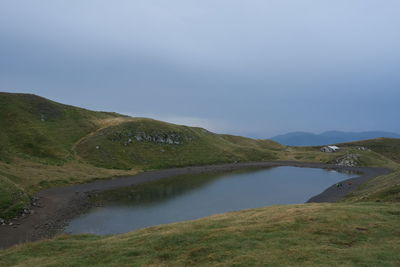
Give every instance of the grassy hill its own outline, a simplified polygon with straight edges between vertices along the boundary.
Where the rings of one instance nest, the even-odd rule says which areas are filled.
[[[144,118],[137,118],[117,125],[101,129],[83,140],[77,145],[76,150],[83,160],[99,167],[123,169],[139,168],[144,169],[157,169],[193,165],[201,165],[230,162],[270,160],[278,159],[273,149],[280,146],[269,141],[256,140],[215,134],[201,128],[182,126]]]
[[[356,147],[360,147],[362,146],[382,155],[387,158],[398,163],[400,163],[400,139],[394,138],[376,138],[378,139],[373,139],[361,141],[353,142],[349,143],[339,144],[340,146],[352,148]]]
[[[0,218],[8,218],[24,207],[29,205],[29,200],[26,193],[31,193],[47,187],[62,184],[75,183],[103,177],[109,177],[115,175],[127,174],[129,172],[118,172],[96,168],[87,164],[77,161],[73,148],[75,143],[81,138],[101,127],[103,121],[112,120],[118,118],[124,118],[124,116],[114,113],[96,112],[57,103],[41,97],[29,94],[0,93],[0,194]]]
[[[144,118],[132,118],[114,113],[96,112],[57,103],[34,95],[22,94],[0,93],[0,141],[1,161],[8,163],[12,163],[15,156],[35,162],[51,165],[61,165],[72,160],[79,160],[94,166],[112,169],[153,168],[162,168],[195,164],[196,165],[239,161],[268,160],[277,158],[273,151],[283,147],[271,141],[255,140],[247,138],[215,134],[201,128],[182,126]]]
[[[13,190],[22,190],[23,194],[31,194],[42,189],[55,186],[80,183],[120,175],[131,175],[143,170],[159,169],[182,166],[269,160],[292,160],[327,163],[335,163],[338,158],[351,154],[357,154],[357,164],[367,166],[383,166],[395,168],[400,161],[400,139],[380,139],[344,144],[342,152],[329,154],[320,152],[318,147],[286,147],[270,140],[258,140],[237,136],[216,134],[201,128],[182,126],[144,118],[135,118],[107,112],[97,112],[62,104],[37,96],[29,94],[0,93],[0,179],[2,183],[13,184]],[[10,217],[13,213],[0,208],[0,218]],[[365,151],[356,150],[361,145],[371,148]],[[24,197],[24,201],[17,203],[28,203]],[[16,208],[24,205],[15,205]]]
[[[114,113],[92,111],[55,102],[35,95],[25,94],[0,93],[0,182],[9,185],[3,189],[4,194],[10,194],[17,188],[23,193],[31,194],[42,189],[55,186],[78,183],[120,175],[131,175],[143,170],[193,165],[199,165],[245,161],[278,160],[277,151],[284,148],[277,143],[266,140],[257,140],[241,137],[215,134],[201,128],[182,126],[144,118],[133,118]],[[13,213],[0,207],[0,218],[9,218]],[[25,198],[22,202],[15,201],[15,207],[23,207],[17,203],[28,203]]]
[[[84,136],[98,128],[97,121],[122,116],[114,113],[95,112],[54,102],[38,96],[27,94],[22,94],[0,93],[0,143],[1,159],[7,161],[12,161],[12,156],[17,155],[35,161],[54,164],[56,163],[60,164],[72,158],[72,153],[71,149],[74,143]]]

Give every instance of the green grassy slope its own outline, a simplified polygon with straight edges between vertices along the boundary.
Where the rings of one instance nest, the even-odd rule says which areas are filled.
[[[153,227],[127,234],[105,237],[86,235],[60,237],[53,240],[23,245],[0,252],[0,265],[5,266],[138,266],[190,266],[194,265],[209,266],[230,266],[234,265],[245,266],[260,265],[283,266],[397,266],[400,262],[400,243],[398,226],[400,210],[400,205],[390,204],[362,203],[360,204],[317,204],[276,206],[224,214],[193,221]]]
[[[400,169],[387,175],[374,178],[369,181],[361,186],[358,190],[350,194],[344,201],[349,202],[373,201],[380,202],[396,202],[400,203]]]
[[[97,178],[105,178],[113,176],[134,174],[141,170],[193,165],[199,165],[241,161],[271,160],[277,159],[276,152],[283,147],[272,141],[253,140],[248,138],[214,134],[204,129],[176,125],[150,119],[126,117],[115,113],[97,112],[58,103],[35,95],[6,93],[0,92],[0,174],[21,189],[31,193],[49,187],[90,181]],[[0,209],[0,218],[6,216]]]
[[[0,175],[0,218],[5,219],[9,219],[13,217],[18,212],[22,209],[29,207],[30,203],[30,199],[23,189],[19,187],[14,183],[5,177]]]
[[[149,119],[138,118],[117,125],[105,128],[84,139],[77,145],[76,150],[83,160],[100,167],[128,169],[132,168],[149,169],[157,169],[182,166],[211,164],[240,161],[272,160],[277,158],[273,150],[280,146],[276,143],[260,141],[247,138],[240,138],[244,143],[237,141],[238,137],[214,134],[204,129],[177,125]]]
[[[9,161],[16,155],[38,161],[52,163],[60,163],[66,161],[72,157],[71,149],[74,143],[84,136],[97,129],[98,127],[95,122],[97,120],[122,116],[113,113],[95,112],[54,102],[38,96],[27,94],[0,93],[0,160]]]
[[[81,138],[101,127],[101,122],[124,117],[120,115],[112,113],[96,112],[57,103],[41,97],[29,94],[17,94],[0,92],[0,204],[0,219],[15,215],[23,206],[28,206],[29,202],[25,192],[30,192],[58,184],[74,183],[100,177],[109,177],[118,173],[107,172],[84,164],[80,164],[76,161],[75,152],[73,148],[75,143]],[[71,169],[71,162],[75,162],[73,166],[86,171]],[[68,172],[68,176],[64,173]]]
[[[390,138],[377,138],[379,139],[374,139],[354,142],[342,144],[338,144],[341,146],[348,147],[360,147],[362,146],[372,150],[377,153],[381,154],[387,158],[392,160],[398,163],[400,163],[400,139]]]

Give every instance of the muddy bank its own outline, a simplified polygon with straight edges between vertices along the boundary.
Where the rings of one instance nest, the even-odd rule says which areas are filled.
[[[179,168],[147,172],[142,173],[132,176],[120,177],[109,180],[103,180],[85,184],[50,189],[39,192],[36,196],[38,205],[32,209],[34,213],[22,218],[12,221],[12,225],[0,226],[0,248],[6,248],[24,242],[30,242],[52,237],[62,232],[65,225],[72,218],[84,212],[91,207],[88,200],[90,192],[97,191],[105,191],[111,189],[119,188],[179,175],[229,171],[238,169],[282,166],[286,166],[333,169],[338,170],[345,170],[360,173],[359,177],[351,178],[352,186],[345,186],[339,190],[333,185],[320,194],[312,198],[307,202],[334,202],[341,199],[348,193],[357,189],[359,185],[372,178],[381,175],[387,174],[391,170],[380,168],[352,167],[342,167],[334,165],[285,161],[275,161],[273,162],[261,162],[228,164],[204,166]]]

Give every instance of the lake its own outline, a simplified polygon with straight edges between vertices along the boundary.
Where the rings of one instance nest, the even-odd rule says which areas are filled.
[[[178,176],[128,187],[99,193],[92,197],[94,202],[99,202],[103,206],[93,208],[86,213],[77,217],[70,222],[65,229],[66,232],[75,234],[88,233],[102,235],[124,233],[137,229],[156,225],[195,219],[221,213],[280,204],[293,204],[304,203],[313,196],[318,194],[333,184],[358,175],[349,173],[313,168],[304,168],[283,166],[259,169],[251,169],[221,173],[216,173]]]

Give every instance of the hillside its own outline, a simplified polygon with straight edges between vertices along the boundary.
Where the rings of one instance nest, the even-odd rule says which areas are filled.
[[[83,160],[99,167],[125,169],[135,168],[146,169],[156,169],[194,165],[201,165],[230,162],[272,160],[277,159],[274,149],[281,148],[278,144],[268,141],[258,140],[215,134],[204,129],[177,125],[149,119],[137,118],[120,124],[102,129],[84,139],[77,145],[76,150]]]
[[[7,178],[0,175],[0,212],[1,218],[10,218],[12,217],[26,207],[29,207],[30,203],[30,200],[28,196],[25,191]]]
[[[366,166],[383,166],[395,168],[400,159],[398,155],[399,139],[378,139],[357,143],[343,144],[344,149],[338,153],[329,154],[320,152],[318,147],[286,147],[270,140],[257,140],[244,137],[211,133],[205,129],[172,124],[145,118],[134,118],[114,113],[92,111],[55,102],[35,95],[25,94],[0,93],[0,183],[8,185],[3,188],[4,196],[9,195],[17,190],[21,198],[7,198],[8,201],[14,202],[12,212],[0,204],[0,218],[8,218],[14,215],[25,206],[29,206],[29,202],[25,196],[46,188],[63,185],[79,183],[121,175],[131,175],[144,170],[160,169],[186,166],[241,162],[273,160],[294,160],[311,162],[334,163],[350,154],[357,155],[356,164]],[[368,147],[368,150],[362,151],[356,149],[362,145]]]
[[[131,175],[143,170],[193,165],[199,165],[245,161],[273,160],[278,158],[277,151],[282,150],[282,146],[274,142],[266,140],[257,140],[241,137],[215,134],[201,128],[182,126],[144,118],[133,118],[114,113],[92,111],[55,102],[35,95],[24,94],[0,93],[0,183],[8,185],[2,189],[5,195],[17,190],[21,190],[21,195],[30,194],[42,189],[55,186],[85,182],[120,175]],[[14,213],[0,205],[0,218],[9,218]],[[23,202],[15,200],[15,207],[22,207],[21,203],[28,203],[25,198]],[[11,209],[15,212],[19,209]]]
[[[96,112],[57,103],[38,96],[27,94],[22,94],[0,93],[0,158],[4,161],[10,161],[14,155],[30,159],[30,160],[52,164],[65,162],[73,157],[71,149],[74,143],[84,136],[95,130],[99,127],[98,121],[123,116],[114,113]]]
[[[372,139],[384,137],[391,138],[400,138],[400,134],[388,132],[380,131],[354,132],[329,131],[317,134],[305,132],[294,132],[276,136],[271,138],[271,139],[284,145],[293,146],[320,146],[324,145],[341,143],[352,142],[362,140]]]
[[[161,168],[194,164],[206,164],[226,162],[260,160],[277,158],[272,151],[282,147],[273,142],[215,134],[204,129],[171,124],[144,118],[132,118],[114,113],[96,112],[57,103],[34,95],[20,94],[0,93],[0,135],[1,161],[10,163],[15,156],[36,162],[54,165],[59,165],[74,159],[79,159],[99,167],[123,169],[140,168]]]
[[[382,155],[398,163],[400,163],[400,139],[388,138],[377,138],[379,139],[375,139],[359,141],[350,143],[339,144],[339,146],[351,148],[358,147],[365,147]]]

